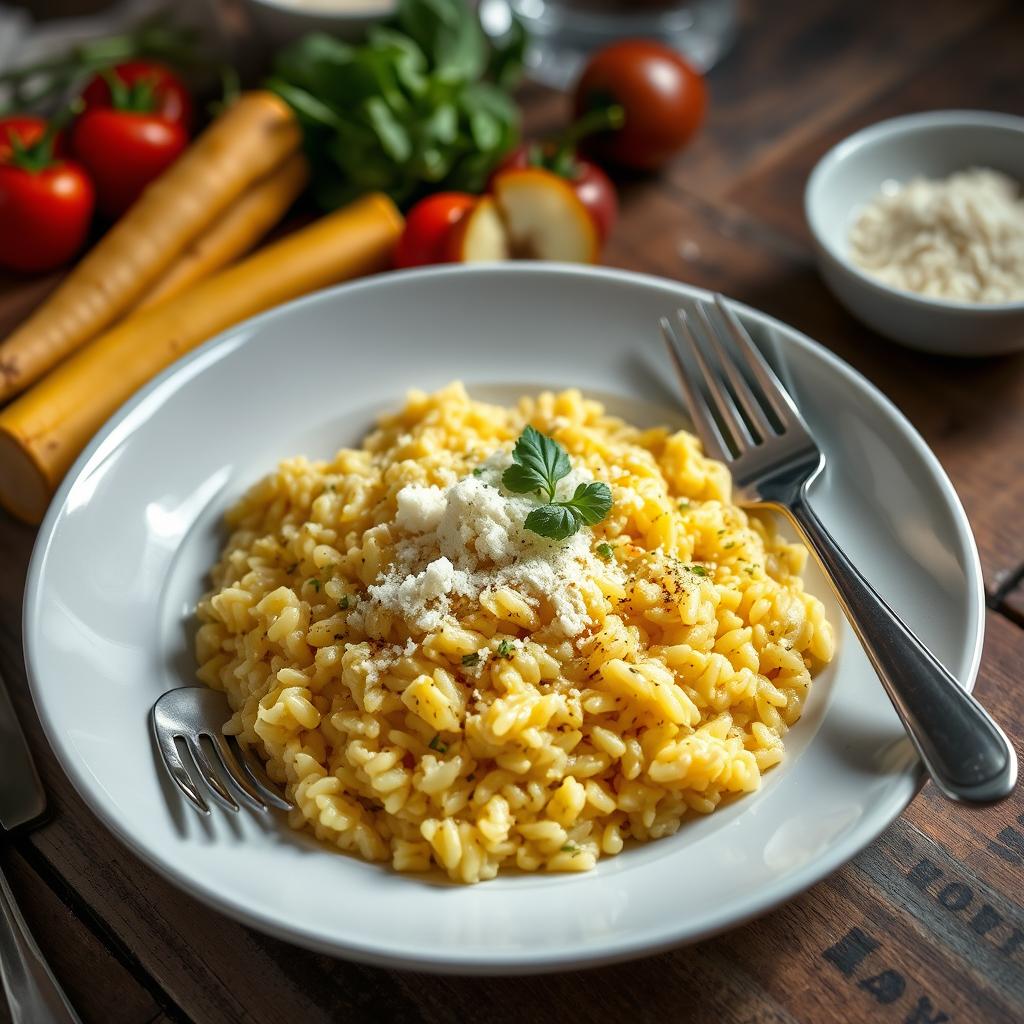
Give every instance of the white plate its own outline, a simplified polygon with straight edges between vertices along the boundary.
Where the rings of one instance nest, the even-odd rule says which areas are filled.
[[[676,836],[628,850],[582,875],[507,876],[472,887],[458,887],[347,858],[274,821],[217,813],[206,822],[182,804],[158,767],[146,716],[160,692],[193,679],[192,609],[221,542],[220,517],[230,502],[281,457],[302,451],[320,457],[359,440],[378,412],[398,406],[407,387],[433,388],[462,377],[475,395],[507,400],[542,387],[580,386],[638,422],[682,419],[656,322],[694,289],[673,282],[612,271],[552,265],[511,264],[386,275],[307,298],[237,327],[179,362],[119,411],[80,459],[49,510],[31,563],[25,613],[25,646],[33,695],[52,746],[80,794],[117,836],[175,884],[248,924],[310,947],[380,964],[453,972],[532,972],[624,959],[709,935],[765,911],[824,877],[878,835],[911,799],[919,783],[916,763],[894,713],[820,576],[808,580],[838,624],[838,657],[815,682],[804,717],[789,734],[787,761],[768,775],[762,791],[682,827]],[[741,314],[792,388],[830,462],[812,497],[823,518],[865,574],[965,684],[972,685],[981,653],[983,609],[980,565],[965,514],[937,461],[900,413],[867,382],[830,353],[777,321],[745,308]]]

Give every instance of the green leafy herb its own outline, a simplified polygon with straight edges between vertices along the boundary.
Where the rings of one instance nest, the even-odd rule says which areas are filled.
[[[566,852],[575,855],[584,851],[579,846],[572,842],[568,842],[561,847],[561,852]]]
[[[478,477],[482,476],[485,471],[482,466],[478,466],[472,470],[472,474],[474,477]]]
[[[690,505],[690,501],[687,499],[680,499],[678,502],[678,509],[681,511],[688,509]]]
[[[279,52],[269,86],[291,105],[303,127],[306,152],[312,158],[314,195],[322,205],[332,209],[370,190],[386,191],[399,203],[409,203],[426,193],[444,189],[480,191],[497,162],[518,140],[518,112],[508,93],[519,71],[524,40],[518,22],[501,42],[490,45],[468,0],[399,0],[393,22],[371,28],[365,43],[356,46],[318,32],[304,37]]]
[[[428,745],[430,748],[442,754],[446,753],[448,749],[447,745],[442,742],[440,738],[440,734],[436,734]]]
[[[735,545],[735,541],[729,541],[723,545],[723,550],[728,550],[732,549]]]
[[[498,656],[507,660],[511,660],[514,655],[514,645],[511,640],[503,639],[499,644],[497,651]]]
[[[321,581],[317,578],[309,578],[306,582],[313,586],[315,590],[319,593],[321,586]]]
[[[596,550],[597,553],[603,560],[608,561],[614,556],[614,549],[610,543],[602,542],[601,544],[597,545]]]
[[[513,463],[503,472],[502,483],[509,492],[520,494],[535,493],[546,499],[546,503],[531,511],[525,521],[525,528],[541,536],[556,540],[563,540],[574,534],[584,525],[593,525],[604,519],[612,507],[611,489],[603,482],[580,483],[570,500],[554,501],[558,482],[570,473],[571,465],[568,454],[559,443],[528,425],[517,441],[512,453]]]
[[[696,564],[687,565],[688,570],[698,576],[703,577],[711,576],[709,570],[704,566]]]
[[[502,482],[506,489],[513,493],[542,493],[549,501],[553,501],[558,481],[568,475],[571,469],[568,453],[559,443],[528,425],[518,439],[512,453],[513,464],[506,469],[502,477]]]
[[[339,602],[339,609],[346,610],[354,603],[349,595],[344,595]]]
[[[480,663],[480,653],[476,652],[462,656],[461,663],[464,667],[474,667]]]
[[[557,540],[563,540],[574,534],[584,525],[593,525],[603,520],[612,508],[612,497],[610,488],[603,481],[578,485],[572,498],[567,501],[551,502],[530,512],[525,522],[526,528],[542,536]]]

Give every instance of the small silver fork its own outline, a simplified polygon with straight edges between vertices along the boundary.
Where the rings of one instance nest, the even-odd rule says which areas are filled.
[[[247,750],[232,737],[226,737],[220,728],[232,713],[225,694],[205,687],[182,687],[166,692],[154,703],[151,713],[152,728],[167,771],[181,792],[198,811],[209,815],[210,807],[184,763],[182,751],[217,802],[230,811],[240,811],[235,794],[255,810],[266,813],[273,807],[287,811],[292,806],[275,791],[261,768]]]
[[[962,687],[872,587],[837,545],[808,503],[808,487],[823,469],[826,461],[794,403],[721,295],[715,295],[714,306],[693,299],[676,312],[675,323],[662,317],[661,328],[707,454],[726,463],[732,473],[741,506],[778,506],[788,515],[818,559],[934,783],[951,800],[982,804],[1001,800],[1013,791],[1017,774],[1016,754],[1003,732],[972,695]],[[688,369],[683,346],[689,354],[695,374]]]

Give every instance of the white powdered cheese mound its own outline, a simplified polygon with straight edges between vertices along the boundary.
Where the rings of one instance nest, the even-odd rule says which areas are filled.
[[[396,525],[406,535],[396,544],[394,561],[368,589],[368,600],[356,614],[366,623],[367,603],[404,618],[412,628],[425,632],[435,630],[451,615],[452,599],[463,598],[478,602],[483,594],[503,588],[512,589],[534,607],[544,601],[554,610],[555,629],[567,638],[579,635],[589,623],[580,585],[597,574],[622,573],[617,564],[600,562],[591,549],[592,533],[584,528],[565,541],[552,541],[524,529],[523,523],[537,502],[526,496],[506,495],[499,488],[501,473],[512,461],[506,452],[491,456],[474,475],[468,476],[445,488],[410,483],[398,491]],[[559,483],[557,499],[570,497],[578,485],[593,478],[576,469]]]
[[[970,169],[941,180],[917,178],[902,186],[892,181],[860,214],[850,232],[850,257],[856,265],[889,285],[930,296],[973,302],[1004,302],[1024,299],[1024,204],[1017,183],[1001,173],[987,169]]]

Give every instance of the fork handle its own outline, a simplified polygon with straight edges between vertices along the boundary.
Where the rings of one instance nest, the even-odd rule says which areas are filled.
[[[80,1019],[70,1004],[28,929],[4,875],[0,869],[0,978],[6,991],[12,1020],[16,1024],[81,1024]]]
[[[785,508],[831,580],[841,604],[933,781],[948,799],[981,805],[1004,799],[1013,791],[1017,774],[1016,754],[1004,733],[972,695],[964,689],[886,603],[849,560],[807,502],[805,486],[796,500]]]

